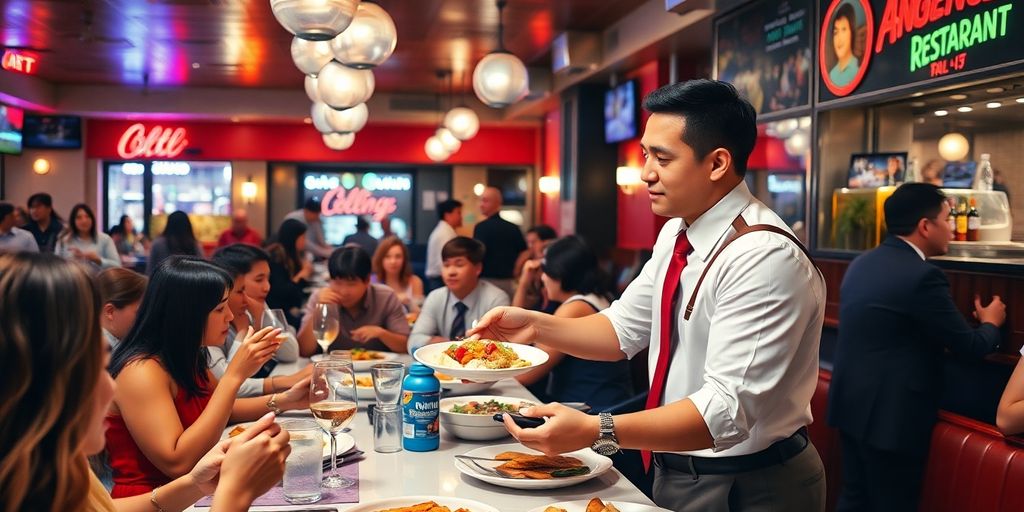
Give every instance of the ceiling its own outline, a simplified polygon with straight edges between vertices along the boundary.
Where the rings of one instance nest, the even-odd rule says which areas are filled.
[[[1008,126],[1019,126],[1021,118],[1024,117],[1024,80],[1017,78],[984,82],[916,97],[896,104],[889,108],[909,108],[915,118],[914,135],[915,139],[938,138],[953,130],[972,132],[1003,131]]]
[[[0,0],[0,42],[7,47],[25,48],[39,53],[38,76],[53,83],[213,87],[302,88],[302,76],[292,63],[289,50],[291,35],[274,19],[268,0]],[[471,66],[496,47],[498,12],[493,0],[378,0],[396,22],[399,43],[391,59],[375,71],[376,90],[385,92],[418,93],[440,89],[436,69],[454,69],[457,90]],[[530,65],[549,66],[551,39],[564,30],[602,31],[646,1],[642,0],[510,0],[505,12],[506,47]]]

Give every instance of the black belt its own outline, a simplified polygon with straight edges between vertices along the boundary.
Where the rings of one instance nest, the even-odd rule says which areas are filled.
[[[753,471],[780,464],[790,459],[803,451],[809,443],[806,427],[801,427],[798,431],[788,438],[776,442],[764,450],[751,454],[728,457],[719,457],[715,458],[691,456],[667,453],[655,453],[654,458],[656,466],[690,474],[695,478],[702,474],[732,474]]]

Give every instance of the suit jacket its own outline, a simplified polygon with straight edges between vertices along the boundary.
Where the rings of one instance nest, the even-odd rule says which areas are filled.
[[[892,235],[875,249],[856,258],[849,267],[841,284],[839,336],[829,394],[828,423],[849,435],[879,449],[920,455],[927,452],[943,389],[944,348],[964,356],[979,357],[995,350],[1000,340],[1000,332],[996,326],[987,323],[975,328],[970,327],[953,302],[945,274],[937,267],[923,260],[909,244]]]

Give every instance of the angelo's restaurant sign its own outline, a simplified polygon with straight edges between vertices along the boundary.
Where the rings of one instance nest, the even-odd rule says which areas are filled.
[[[1012,0],[826,0],[821,11],[817,61],[820,73],[819,101],[825,101],[870,92],[907,86],[924,81],[1016,62],[1024,62],[1022,39],[1024,33],[1024,8]]]

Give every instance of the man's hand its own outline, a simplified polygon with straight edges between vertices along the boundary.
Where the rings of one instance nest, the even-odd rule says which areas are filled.
[[[366,326],[360,327],[351,331],[351,336],[353,340],[364,344],[374,339],[380,339],[385,330],[382,327],[373,325],[368,325]]]
[[[1006,318],[1006,306],[1001,300],[1000,296],[995,295],[992,300],[987,306],[983,306],[979,296],[975,295],[975,310],[974,315],[977,320],[982,323],[989,323],[1001,328]]]
[[[524,429],[515,424],[508,414],[503,415],[504,422],[509,432],[524,445],[552,456],[570,452],[591,446],[600,434],[600,425],[598,416],[593,416],[557,403],[552,403],[523,409],[519,413],[528,417],[544,417],[547,421],[539,427]]]
[[[521,308],[509,307],[499,307],[491,310],[478,320],[475,326],[467,331],[467,337],[490,339],[520,343],[532,343],[539,339],[539,333],[535,326],[535,317],[533,312]]]

